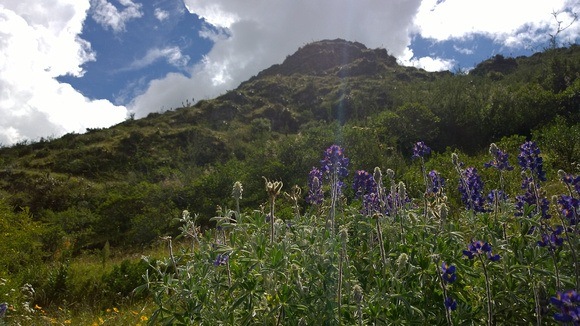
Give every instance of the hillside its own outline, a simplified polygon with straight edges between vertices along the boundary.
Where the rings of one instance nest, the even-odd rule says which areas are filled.
[[[222,96],[165,112],[151,114],[144,119],[126,121],[110,128],[89,130],[86,134],[69,134],[57,139],[43,139],[0,149],[0,185],[2,197],[13,207],[28,207],[36,220],[50,226],[45,246],[49,248],[57,247],[59,236],[66,234],[73,238],[76,251],[91,248],[101,248],[107,241],[116,246],[149,243],[160,235],[175,232],[176,227],[170,223],[184,209],[199,213],[206,223],[214,213],[217,205],[233,205],[230,195],[233,182],[239,179],[244,185],[243,207],[256,207],[265,202],[262,176],[283,181],[288,187],[294,184],[304,187],[308,171],[319,162],[321,149],[340,142],[348,151],[354,169],[371,169],[376,165],[393,168],[400,175],[405,175],[411,144],[422,139],[438,152],[453,147],[470,154],[479,154],[490,142],[514,135],[530,137],[534,131],[554,126],[553,135],[542,140],[549,142],[577,126],[580,120],[580,47],[554,49],[528,57],[508,58],[497,56],[479,64],[469,74],[433,73],[411,67],[400,66],[384,49],[368,49],[363,44],[338,40],[326,40],[306,45],[277,65],[268,68]],[[566,144],[550,147],[553,163],[569,170],[580,160],[580,149],[573,139]]]

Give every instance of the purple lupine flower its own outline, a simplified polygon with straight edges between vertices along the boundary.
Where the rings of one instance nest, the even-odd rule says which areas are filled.
[[[216,258],[213,263],[214,266],[221,266],[227,264],[227,263],[229,259],[229,255],[225,253],[223,254],[218,254],[216,257]]]
[[[474,241],[468,245],[468,250],[463,250],[463,254],[469,258],[469,259],[473,259],[475,257],[485,253],[488,259],[492,261],[497,261],[501,258],[499,254],[493,255],[492,252],[492,248],[489,243],[478,240],[479,241]]]
[[[435,194],[442,193],[443,193],[443,188],[445,185],[445,179],[435,170],[431,170],[428,175],[429,177],[431,188],[430,186],[430,191]]]
[[[506,201],[508,199],[508,195],[504,192],[502,190],[494,189],[488,194],[487,199],[487,200],[489,204],[493,204],[497,201],[498,202]]]
[[[309,174],[308,179],[308,185],[309,189],[307,197],[305,199],[307,203],[315,205],[320,205],[324,198],[324,194],[322,188],[322,179],[323,175],[321,171],[316,168],[312,168]]]
[[[0,303],[0,318],[3,318],[5,315],[8,308],[8,304],[4,302],[5,303]]]
[[[445,262],[443,262],[441,266],[441,270],[442,278],[445,282],[450,283],[456,282],[455,281],[457,276],[455,272],[456,272],[456,267],[453,265],[449,265]]]
[[[541,235],[542,239],[543,240],[537,241],[538,246],[543,247],[549,247],[547,248],[553,250],[557,247],[562,246],[564,239],[560,237],[559,237],[563,232],[564,228],[562,226],[558,226],[549,234],[544,233]]]
[[[326,174],[332,174],[336,173],[340,177],[345,177],[349,174],[347,168],[349,164],[349,160],[344,154],[343,150],[340,146],[336,145],[332,145],[325,151],[323,160],[321,160],[322,172]]]
[[[486,163],[484,163],[484,167],[488,168],[491,167],[495,168],[501,171],[510,171],[514,169],[509,163],[508,158],[508,154],[502,151],[493,143],[490,146],[489,152],[493,156],[492,160]]]
[[[518,156],[518,162],[522,169],[523,170],[528,170],[534,175],[538,178],[538,181],[546,181],[545,173],[543,170],[543,160],[540,156],[540,150],[534,141],[528,141],[520,146],[520,153]]]
[[[418,158],[422,158],[427,155],[431,154],[431,148],[425,145],[426,144],[422,141],[418,141],[420,142],[415,143],[413,147],[413,153],[412,157],[413,159]]]
[[[449,310],[454,311],[457,309],[457,301],[450,297],[446,297],[444,301],[444,303],[445,307]]]
[[[571,187],[576,191],[579,196],[580,194],[580,174],[579,176],[575,176],[571,174],[566,173],[563,171],[559,171],[559,175],[561,172],[561,179],[565,184],[570,186]]]
[[[579,220],[578,212],[580,211],[580,200],[574,197],[566,195],[561,195],[557,200],[558,205],[559,203],[560,213],[567,219],[571,227],[577,224]]]
[[[361,213],[368,216],[372,216],[374,214],[378,212],[380,212],[380,203],[378,194],[376,192],[373,192],[363,195],[363,207]]]
[[[400,197],[402,196],[398,192],[396,193],[389,193],[386,198],[386,205],[385,210],[386,208],[385,214],[391,216],[393,212],[397,211],[397,207],[398,208],[402,207],[411,202],[411,200],[409,196],[405,193],[404,197]]]
[[[483,183],[477,171],[474,167],[469,167],[466,169],[461,171],[461,179],[458,187],[461,194],[462,200],[467,209],[471,209],[475,212],[486,212],[484,207],[485,201],[483,197]]]
[[[530,217],[536,214],[540,213],[543,219],[549,219],[552,217],[549,213],[549,202],[547,198],[543,197],[538,197],[537,192],[534,188],[534,183],[525,181],[526,187],[526,192],[522,195],[516,196],[516,202],[515,207],[516,209],[515,216],[523,216],[526,204],[530,206],[535,205],[537,206],[534,209],[530,211],[530,215],[525,217]]]
[[[577,291],[573,290],[568,290],[563,292],[557,292],[555,297],[551,297],[550,301],[557,309],[558,307],[558,312],[554,314],[554,320],[565,323],[571,323],[574,325],[580,325],[580,295]]]
[[[374,179],[373,175],[363,170],[359,170],[355,172],[353,184],[353,188],[355,191],[355,195],[358,199],[368,193],[377,192],[377,185]]]

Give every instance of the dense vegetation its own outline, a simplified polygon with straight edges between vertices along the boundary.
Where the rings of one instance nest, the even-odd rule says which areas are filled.
[[[262,177],[284,182],[287,193],[294,184],[306,190],[308,171],[319,164],[321,150],[337,142],[350,154],[350,171],[392,168],[398,180],[405,182],[410,198],[421,198],[425,188],[423,178],[410,158],[412,145],[418,140],[424,140],[435,151],[428,164],[450,178],[447,197],[451,207],[461,207],[461,197],[450,177],[455,169],[448,159],[453,151],[469,164],[484,161],[489,143],[494,142],[517,158],[519,145],[531,138],[540,146],[549,180],[557,180],[556,171],[560,169],[576,175],[580,173],[580,49],[576,46],[547,50],[529,57],[507,58],[496,56],[478,65],[468,73],[429,73],[419,69],[399,66],[385,50],[365,48],[362,44],[333,40],[308,44],[280,64],[266,70],[218,98],[159,113],[138,120],[130,119],[111,128],[90,130],[84,134],[69,134],[57,139],[42,139],[0,148],[0,198],[1,230],[5,237],[0,274],[5,284],[0,289],[8,300],[55,307],[65,302],[105,309],[114,304],[127,301],[134,285],[142,281],[140,275],[154,267],[135,259],[116,265],[108,264],[110,252],[128,251],[137,252],[158,242],[160,236],[177,236],[181,225],[175,221],[185,209],[198,215],[197,223],[204,230],[215,225],[216,206],[220,205],[223,212],[235,205],[231,195],[233,182],[241,181],[245,192],[239,203],[247,217],[260,207],[269,207]],[[89,274],[74,266],[74,259],[93,254],[102,268],[98,274],[82,277]],[[282,220],[294,219],[295,209],[293,201],[278,199],[276,217]],[[513,173],[505,176],[505,191],[512,195],[520,192],[520,176]],[[345,188],[346,211],[357,205],[353,188]],[[555,181],[544,186],[549,196],[559,194],[562,187]],[[17,290],[28,283],[36,290],[31,299]],[[485,182],[497,183],[495,176],[482,171]],[[302,197],[297,203],[302,213],[310,207]],[[124,283],[114,279],[121,275],[138,275]],[[457,222],[457,231],[465,232],[464,224]],[[301,221],[304,228],[315,221]],[[391,253],[399,255],[405,252],[397,249]],[[345,182],[352,183],[353,172]],[[458,222],[462,213],[454,212]]]
[[[183,211],[181,231],[191,245],[180,251],[173,251],[171,245],[166,259],[151,263],[152,269],[146,273],[147,284],[140,288],[150,290],[157,308],[150,318],[151,323],[169,325],[214,324],[249,325],[341,325],[437,325],[470,324],[477,325],[550,324],[559,321],[577,325],[580,321],[580,296],[575,290],[580,284],[578,212],[580,208],[580,176],[559,172],[560,184],[550,185],[563,192],[551,203],[547,199],[544,185],[547,181],[539,148],[533,141],[521,144],[516,171],[507,153],[494,144],[490,148],[490,160],[475,166],[466,166],[455,153],[446,157],[438,155],[436,162],[450,161],[454,169],[439,174],[427,158],[432,152],[422,141],[414,145],[413,156],[417,162],[413,166],[424,182],[421,197],[410,198],[405,185],[390,168],[384,174],[378,166],[373,172],[359,170],[353,173],[352,184],[344,182],[349,174],[349,159],[342,148],[333,144],[324,154],[319,168],[313,168],[309,175],[306,201],[311,204],[303,213],[297,204],[301,197],[296,187],[284,194],[281,181],[264,180],[269,204],[265,209],[246,213],[236,210],[221,210],[215,218],[217,227],[202,234],[197,228],[196,218],[187,211]],[[295,204],[293,217],[282,221],[275,213],[278,197],[284,195]],[[521,179],[522,189],[508,196],[504,190],[513,173]],[[233,185],[232,195],[236,200],[243,197],[243,186],[238,182]],[[447,195],[456,192],[461,196],[460,205],[451,204]],[[346,187],[355,191],[350,205],[344,200]],[[490,169],[484,178],[477,170]]]

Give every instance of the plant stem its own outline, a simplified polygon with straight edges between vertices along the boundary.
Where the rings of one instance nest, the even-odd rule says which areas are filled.
[[[274,209],[275,201],[275,197],[271,196],[270,199],[270,244],[273,244],[274,240],[274,235],[275,231],[274,226],[274,219],[275,207]]]
[[[378,214],[377,213],[376,217],[377,237],[378,235],[379,247],[381,256],[381,260],[383,267],[386,267],[386,254],[384,249],[382,231],[380,225],[380,218]]]
[[[488,326],[492,326],[493,325],[492,316],[493,318],[491,293],[490,282],[489,277],[487,271],[486,263],[482,256],[483,255],[479,255],[479,258],[482,264],[484,273],[486,287],[487,305],[487,313],[488,317],[487,324]]]

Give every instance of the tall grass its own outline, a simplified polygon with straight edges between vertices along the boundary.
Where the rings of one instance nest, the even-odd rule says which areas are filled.
[[[459,179],[459,189],[446,189],[441,174],[426,172],[424,160],[430,152],[423,149],[419,154],[426,191],[418,198],[408,198],[405,185],[389,170],[388,185],[384,185],[379,168],[373,175],[356,171],[367,180],[355,182],[357,198],[346,198],[335,169],[320,168],[332,174],[320,181],[318,173],[308,198],[321,195],[321,189],[330,194],[287,220],[275,216],[279,188],[266,186],[268,197],[268,214],[262,210],[220,210],[214,220],[217,227],[190,238],[192,243],[165,259],[153,262],[145,275],[146,283],[139,290],[149,290],[156,307],[148,320],[149,324],[250,325],[346,325],[419,324],[423,325],[498,324],[550,324],[565,322],[577,325],[580,306],[576,253],[579,249],[577,222],[580,177],[564,174],[561,179],[571,191],[545,210],[545,194],[538,179],[531,189],[527,178],[521,194],[500,195],[499,190],[490,191],[489,200],[483,196],[484,186],[475,168],[465,168],[455,154],[454,161],[457,173],[445,177]],[[506,168],[507,156],[495,147],[491,153],[495,158],[485,166],[499,169],[502,188],[505,174],[520,172]],[[322,164],[328,164],[328,153],[340,153],[341,170],[349,164],[342,150],[334,146],[327,150]],[[533,167],[520,164],[523,173],[537,173],[542,160],[537,150]],[[462,192],[462,207],[453,206],[447,195]],[[547,218],[548,212],[557,218]]]

